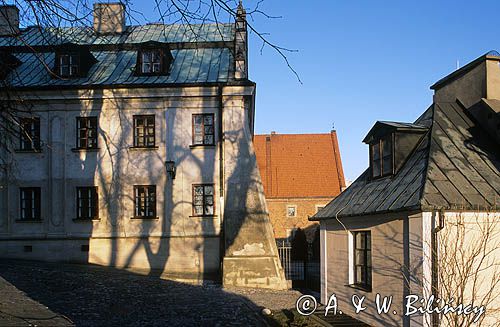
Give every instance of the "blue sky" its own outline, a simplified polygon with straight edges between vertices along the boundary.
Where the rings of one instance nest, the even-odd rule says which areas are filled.
[[[368,148],[361,141],[376,120],[413,121],[432,103],[432,93],[428,86],[457,68],[457,60],[461,66],[492,49],[500,50],[498,20],[500,1],[376,1],[326,1],[265,0],[260,7],[268,14],[284,16],[280,19],[267,19],[256,15],[253,23],[259,31],[269,33],[269,39],[282,46],[299,50],[289,55],[290,62],[299,74],[304,84],[299,83],[279,56],[269,47],[260,52],[261,42],[254,36],[250,35],[250,78],[257,83],[256,133],[261,134],[273,131],[280,133],[329,133],[334,122],[338,135],[346,179],[354,180],[368,165]],[[150,10],[150,2],[136,0],[134,8],[146,11]],[[246,0],[245,5],[253,8],[255,1]]]

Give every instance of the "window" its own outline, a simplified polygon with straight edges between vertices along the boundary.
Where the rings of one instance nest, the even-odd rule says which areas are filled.
[[[80,59],[79,55],[75,53],[67,54],[58,54],[58,75],[61,77],[74,77],[79,75],[79,71]]]
[[[146,148],[151,147],[155,147],[155,115],[137,115],[133,117],[134,121],[134,147],[141,147]]]
[[[193,185],[193,216],[213,216],[215,211],[214,206],[214,184],[201,184],[199,185]]]
[[[94,219],[98,219],[98,196],[97,187],[77,187],[77,219],[90,220]]]
[[[20,220],[32,221],[35,220],[41,220],[41,216],[40,187],[28,187],[26,188],[20,188]]]
[[[156,185],[138,185],[134,187],[134,214],[135,218],[156,218]]]
[[[20,150],[29,151],[40,151],[40,119],[35,117],[36,118],[20,118]]]
[[[295,206],[287,206],[287,217],[296,217],[297,213],[296,210],[297,212],[297,207]]]
[[[354,244],[354,284],[367,289],[371,289],[372,280],[371,275],[371,233],[368,231],[362,231],[358,232],[353,232]]]
[[[392,135],[390,135],[377,141],[371,144],[371,161],[372,175],[374,178],[386,176],[393,174],[393,158],[392,139]]]
[[[78,149],[93,149],[97,148],[97,117],[77,117],[77,139],[76,143]]]
[[[162,62],[163,54],[161,50],[157,49],[151,50],[143,50],[141,53],[141,74],[160,74],[162,71]]]
[[[194,114],[193,117],[193,145],[215,145],[214,130],[214,114]]]

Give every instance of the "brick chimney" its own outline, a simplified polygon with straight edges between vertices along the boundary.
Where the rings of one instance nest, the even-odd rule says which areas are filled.
[[[235,36],[235,79],[248,79],[248,64],[247,31],[246,12],[242,5],[242,1],[240,1],[237,9],[236,16],[235,29],[236,27]]]
[[[4,36],[15,35],[19,33],[19,10],[16,6],[12,5],[4,5],[0,7],[0,36]]]
[[[125,5],[122,3],[94,3],[94,32],[101,34],[113,34],[122,33],[125,29]]]

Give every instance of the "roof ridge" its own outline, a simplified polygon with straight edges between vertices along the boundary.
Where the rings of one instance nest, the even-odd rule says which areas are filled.
[[[422,138],[421,142],[426,138],[429,143],[426,150],[427,151],[426,155],[425,166],[423,176],[423,184],[420,190],[420,193],[418,201],[418,205],[420,210],[424,207],[424,200],[425,192],[428,182],[429,166],[429,162],[431,159],[430,155],[431,151],[432,143],[432,137],[433,131],[435,127],[435,117],[436,103],[434,103],[430,106],[432,107],[431,112],[431,125],[429,126],[428,135]],[[421,118],[424,115],[422,114],[417,120]]]

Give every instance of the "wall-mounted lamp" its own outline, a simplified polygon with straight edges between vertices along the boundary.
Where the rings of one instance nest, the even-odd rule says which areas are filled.
[[[175,162],[173,161],[166,161],[165,163],[166,167],[166,171],[170,176],[173,180],[175,177],[176,173],[176,169]]]

